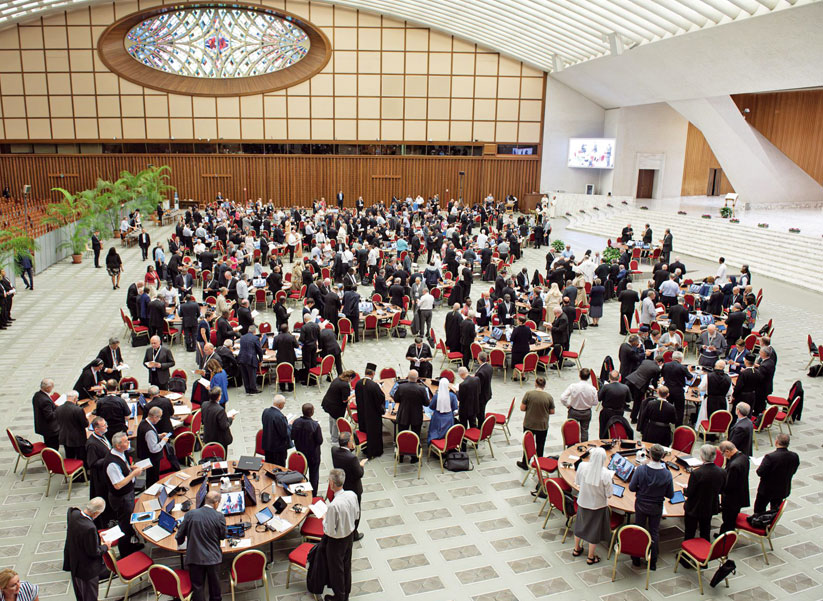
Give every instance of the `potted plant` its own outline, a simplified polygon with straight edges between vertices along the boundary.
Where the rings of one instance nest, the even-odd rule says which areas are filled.
[[[733,209],[732,208],[727,206],[724,206],[720,208],[720,216],[723,218],[729,218],[731,217],[733,213]]]
[[[710,219],[712,218],[710,214],[704,214],[700,216],[704,219]]]
[[[557,252],[562,252],[565,248],[565,244],[562,240],[558,239],[555,239],[555,240],[551,242],[551,246],[554,251]]]
[[[796,227],[793,227],[788,230],[791,233],[800,233],[800,229]]]
[[[605,259],[608,263],[614,260],[618,260],[620,255],[620,250],[616,247],[606,247],[601,254],[603,259]]]
[[[53,188],[52,190],[60,193],[63,197],[60,201],[46,206],[46,215],[42,220],[43,224],[66,228],[67,238],[59,244],[58,248],[68,249],[72,257],[73,263],[80,263],[82,259],[82,254],[90,237],[88,230],[89,226],[85,220],[90,214],[95,191],[89,190],[73,194],[62,188]]]
[[[14,260],[15,272],[18,276],[22,274],[19,264],[19,258],[26,257],[34,261],[34,253],[38,248],[37,242],[22,229],[18,227],[10,227],[7,229],[0,229],[0,265],[6,265]]]

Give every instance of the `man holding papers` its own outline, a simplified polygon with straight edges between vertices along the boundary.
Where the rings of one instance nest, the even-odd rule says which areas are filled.
[[[112,448],[108,456],[106,467],[109,488],[108,493],[108,501],[118,523],[125,536],[118,544],[120,556],[124,557],[141,548],[144,545],[137,543],[132,543],[131,538],[134,534],[130,519],[135,506],[134,483],[135,479],[145,470],[141,467],[131,468],[126,453],[129,448],[129,442],[128,435],[124,432],[118,432],[112,438]]]
[[[161,407],[151,407],[145,419],[141,421],[137,431],[136,445],[137,457],[141,460],[149,459],[151,465],[146,472],[146,486],[149,487],[159,480],[160,464],[166,444],[171,436],[170,432],[159,433],[157,426],[163,415]]]
[[[356,494],[351,491],[342,490],[345,480],[345,472],[341,469],[334,469],[330,471],[329,483],[334,495],[333,501],[329,504],[327,512],[323,521],[324,527],[324,536],[321,545],[325,548],[328,571],[328,584],[332,588],[334,595],[324,597],[329,601],[347,601],[351,590],[351,560],[354,534],[357,521],[360,515],[360,509]]]
[[[69,508],[67,514],[67,529],[64,556],[63,570],[71,573],[72,584],[77,601],[97,601],[98,597],[99,577],[104,568],[102,557],[109,549],[112,543],[104,541],[102,533],[98,534],[94,521],[105,509],[106,503],[101,497],[95,497],[88,502],[82,510],[75,507]]]
[[[162,390],[166,390],[170,377],[169,369],[175,365],[175,361],[170,350],[162,347],[161,337],[155,335],[150,338],[150,346],[146,351],[144,357],[144,365],[149,369],[149,383],[156,385]]]
[[[211,491],[206,494],[204,505],[186,513],[175,536],[178,546],[186,541],[185,564],[190,573],[192,588],[192,601],[205,601],[204,591],[206,579],[208,579],[209,595],[210,601],[219,601],[221,597],[219,575],[219,568],[222,561],[221,540],[225,539],[227,535],[225,516],[218,509],[221,497],[218,491]]]

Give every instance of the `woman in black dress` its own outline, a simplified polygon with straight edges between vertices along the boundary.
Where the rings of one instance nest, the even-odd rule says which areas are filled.
[[[115,247],[111,247],[106,257],[106,265],[108,273],[112,280],[113,290],[119,288],[119,283],[122,271],[123,273],[122,261],[117,252]]]
[[[590,305],[589,312],[589,316],[591,320],[590,326],[594,327],[598,327],[599,320],[602,316],[606,290],[599,278],[595,278],[589,296]]]

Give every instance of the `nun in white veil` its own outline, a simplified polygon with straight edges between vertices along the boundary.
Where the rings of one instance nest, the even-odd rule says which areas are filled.
[[[575,543],[573,554],[576,558],[583,553],[582,542],[588,543],[587,563],[591,565],[600,562],[600,557],[595,554],[597,542],[609,543],[611,537],[610,516],[607,499],[612,496],[614,472],[606,468],[607,455],[604,449],[597,447],[590,450],[589,461],[580,464],[575,475],[575,482],[579,489],[577,501],[578,509],[574,527]]]
[[[438,390],[429,407],[432,411],[428,434],[428,442],[437,439],[444,438],[447,431],[454,423],[454,413],[458,407],[458,401],[456,393],[451,390],[449,384],[449,379],[444,377],[439,380]]]

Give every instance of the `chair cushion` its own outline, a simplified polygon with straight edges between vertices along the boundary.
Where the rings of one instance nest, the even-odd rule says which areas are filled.
[[[315,545],[312,543],[303,543],[289,553],[288,558],[289,562],[305,568],[307,564],[307,557],[309,552]]]
[[[309,373],[317,376],[321,375],[321,367],[317,366],[319,367],[314,367],[309,369]]]
[[[457,359],[462,359],[464,355],[460,352],[449,352],[447,356],[448,359],[452,360]]]
[[[302,524],[300,532],[302,536],[309,538],[322,538],[324,533],[323,526],[323,520],[314,516],[309,516]]]
[[[776,414],[775,419],[775,421],[784,421],[787,417],[787,412],[781,411],[780,411]]]
[[[42,442],[35,442],[32,444],[33,448],[32,452],[27,454],[23,454],[24,457],[31,457],[37,455],[42,452],[46,445]]]
[[[562,357],[565,358],[577,359],[578,358],[578,354],[577,352],[567,351],[563,351],[562,353]]]
[[[168,333],[168,334],[172,335],[177,334],[181,331],[180,330],[175,328],[169,328]]]
[[[525,364],[522,363],[514,365],[514,369],[522,372],[524,369],[524,365]]]
[[[762,536],[766,536],[766,530],[752,527],[747,520],[750,514],[743,513],[739,513],[736,519],[735,528],[742,530]]]
[[[358,443],[358,444],[362,444],[366,442],[367,440],[367,433],[359,430],[355,432]]]
[[[64,459],[64,465],[67,473],[69,474],[73,473],[79,469],[83,467],[83,461],[78,459],[70,459],[66,458],[68,459]]]
[[[445,439],[436,439],[431,441],[431,445],[435,447],[437,449],[441,451],[443,451],[445,447]]]
[[[620,514],[614,513],[610,513],[610,529],[613,530],[621,526],[624,522],[624,516]]]
[[[709,421],[707,420],[701,420],[700,425],[700,427],[704,429],[704,430],[708,430],[709,426]]]
[[[548,355],[542,355],[544,356],[540,356],[538,360],[542,364],[548,365],[550,361],[550,356]]]
[[[470,428],[465,431],[465,438],[475,443],[479,441],[481,434],[480,428]]]
[[[555,459],[547,457],[535,457],[541,470],[547,472],[552,472],[556,471],[558,467],[558,463]]]
[[[504,414],[500,413],[486,413],[486,417],[493,416],[496,424],[505,424],[506,422],[506,417]]]
[[[147,326],[134,325],[132,330],[136,333],[140,333],[149,331]]]
[[[131,580],[146,572],[153,563],[153,560],[147,555],[141,551],[137,551],[121,559],[117,563],[118,568],[124,580]]]
[[[711,544],[708,540],[701,538],[692,538],[694,539],[684,540],[681,546],[682,549],[701,563],[705,562],[709,554],[711,548]]]
[[[192,593],[192,588],[190,576],[188,571],[181,569],[175,569],[174,571],[180,579],[180,591],[184,597],[188,596]]]
[[[412,326],[412,321],[410,320],[401,319],[399,322],[399,325],[405,326],[409,327]]]
[[[767,402],[770,404],[784,406],[788,406],[789,404],[788,399],[781,397],[775,396],[769,395],[771,396],[767,396]]]

